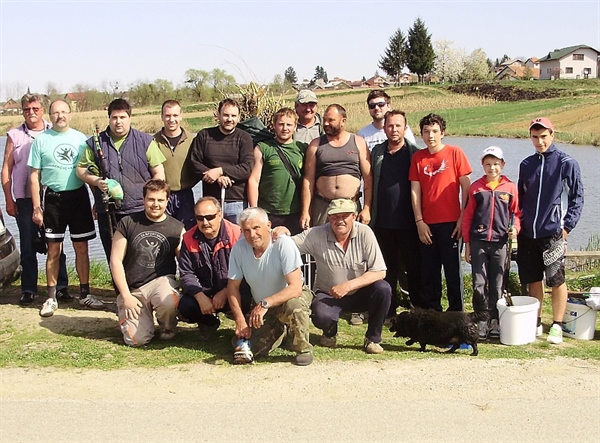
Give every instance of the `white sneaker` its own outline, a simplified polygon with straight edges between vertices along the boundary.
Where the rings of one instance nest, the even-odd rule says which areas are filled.
[[[489,329],[488,321],[479,321],[478,324],[478,331],[479,339],[483,340],[487,338],[488,337]]]
[[[364,314],[362,313],[351,313],[350,321],[349,321],[351,325],[355,326],[362,325],[364,322]]]
[[[53,298],[49,298],[43,303],[42,307],[39,312],[39,315],[43,317],[49,317],[53,315],[54,313],[58,308],[58,302]]]
[[[500,332],[499,321],[496,319],[491,319],[490,322],[490,327],[489,334],[490,338],[499,338],[500,336]]]
[[[536,331],[536,337],[541,337],[543,333],[543,327],[544,326],[541,325],[537,326]]]
[[[547,341],[548,343],[555,344],[559,344],[563,342],[563,334],[562,327],[557,324],[553,324],[550,329],[548,334]]]
[[[91,294],[89,294],[84,298],[80,298],[79,301],[80,306],[95,309],[102,309],[104,308],[104,304]]]

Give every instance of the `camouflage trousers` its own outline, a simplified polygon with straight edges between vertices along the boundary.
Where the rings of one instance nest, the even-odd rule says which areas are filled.
[[[309,341],[310,315],[310,306],[312,301],[313,295],[308,287],[304,287],[300,297],[289,300],[281,305],[269,308],[264,317],[264,321],[263,326],[257,329],[252,329],[251,343],[254,355],[266,355],[283,344],[286,348],[297,353],[301,353],[312,352],[313,348]]]

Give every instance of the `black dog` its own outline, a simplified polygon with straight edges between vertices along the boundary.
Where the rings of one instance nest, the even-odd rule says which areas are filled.
[[[466,313],[458,311],[449,311],[443,312],[414,308],[413,310],[400,313],[392,321],[390,331],[395,332],[394,337],[410,337],[406,345],[411,345],[418,341],[421,347],[420,351],[425,351],[426,345],[429,344],[440,347],[453,346],[447,351],[452,353],[460,348],[461,342],[471,345],[473,349],[472,356],[478,356],[477,344],[478,338],[477,322],[486,320],[489,316],[487,312],[480,312]]]

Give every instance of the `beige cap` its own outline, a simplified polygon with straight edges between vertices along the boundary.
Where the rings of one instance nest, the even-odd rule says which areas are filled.
[[[341,213],[355,213],[357,208],[356,207],[356,203],[349,199],[345,199],[341,198],[339,199],[335,199],[331,201],[329,205],[327,210],[327,214],[330,215]]]
[[[316,94],[313,91],[306,89],[299,91],[296,99],[296,103],[316,103],[318,102]]]

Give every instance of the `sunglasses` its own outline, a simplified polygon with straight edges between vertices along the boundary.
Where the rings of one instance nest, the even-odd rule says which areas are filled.
[[[41,108],[37,107],[27,107],[22,109],[23,113],[27,113],[31,112],[35,113],[39,112]]]
[[[375,109],[377,107],[382,108],[387,105],[387,102],[383,101],[385,102],[368,103],[368,108],[371,110]]]
[[[203,222],[204,220],[211,221],[215,219],[217,217],[218,213],[214,213],[216,214],[202,215],[195,215],[195,219],[198,221]]]

